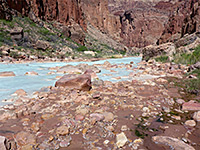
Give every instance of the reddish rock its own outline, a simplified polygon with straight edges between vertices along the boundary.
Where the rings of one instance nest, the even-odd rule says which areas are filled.
[[[96,113],[92,113],[94,114],[90,114],[90,118],[95,119],[97,121],[102,121],[104,119],[104,115],[102,114]]]
[[[16,75],[11,71],[7,71],[5,72],[0,72],[0,77],[11,77]]]
[[[15,139],[17,143],[18,146],[35,145],[36,143],[36,139],[35,135],[31,134],[27,132],[22,131],[20,132],[15,135]]]
[[[185,102],[182,106],[182,110],[195,111],[199,111],[200,109],[200,103],[189,102]]]
[[[16,94],[18,96],[26,96],[27,94],[23,89],[20,89],[16,90],[14,94]]]
[[[76,115],[75,120],[78,121],[83,121],[84,120],[84,116],[80,115]]]
[[[57,87],[61,86],[62,87],[73,89],[77,89],[85,91],[89,91],[91,88],[91,76],[87,74],[80,75],[74,74],[68,74],[70,75],[65,75],[60,79],[56,82],[55,86]]]

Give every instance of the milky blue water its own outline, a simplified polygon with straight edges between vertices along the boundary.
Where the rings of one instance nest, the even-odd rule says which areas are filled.
[[[42,63],[38,63],[16,64],[6,64],[0,63],[0,72],[8,71],[12,71],[14,72],[16,76],[14,77],[4,77],[0,78],[0,100],[4,99],[9,99],[11,94],[12,94],[18,89],[23,89],[30,94],[31,93],[38,90],[43,87],[48,86],[54,86],[56,81],[55,77],[60,75],[61,74],[57,74],[47,75],[47,73],[51,71],[47,69],[50,67],[61,66],[63,66],[68,64],[73,65],[77,65],[82,63],[90,65],[97,64],[102,64],[106,61],[109,61],[112,65],[117,64],[123,63],[126,64],[131,62],[131,61],[135,63],[136,64],[132,67],[136,67],[139,62],[141,61],[141,57],[128,57],[130,58],[111,59],[103,60],[92,62],[68,62],[70,63],[62,62]],[[101,68],[101,73],[97,74],[100,79],[115,82],[120,80],[116,80],[112,78],[114,77],[123,76],[127,76],[131,72],[133,72],[133,70],[128,70],[128,72],[125,68],[121,69],[122,68],[111,69],[117,71],[116,73],[111,72],[108,70]],[[25,73],[30,71],[34,71],[38,73],[40,75],[36,76],[30,76],[24,75]],[[112,76],[107,76],[104,74],[112,74]],[[126,78],[122,78],[121,80],[127,80]],[[2,102],[0,101],[0,105],[2,105]]]

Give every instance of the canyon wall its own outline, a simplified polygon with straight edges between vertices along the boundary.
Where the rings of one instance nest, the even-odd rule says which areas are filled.
[[[62,24],[62,25],[70,27],[69,30],[73,27],[73,32],[77,29],[76,34],[73,38],[83,44],[84,42],[84,38],[83,34],[87,32],[87,25],[91,25],[103,33],[116,40],[130,47],[142,47],[153,44],[153,45],[177,40],[186,34],[190,34],[199,31],[200,13],[200,0],[184,0],[186,1],[170,0],[7,0],[5,4],[5,0],[0,0],[1,5],[0,8],[0,18],[9,18],[9,9],[11,8],[19,12],[23,15],[28,16],[32,19],[38,18],[43,20],[52,21],[56,21]],[[81,32],[81,39],[80,37],[78,32]]]
[[[169,17],[168,23],[165,25],[165,29],[162,34],[162,35],[158,41],[158,44],[164,43],[169,41],[173,42],[184,36],[186,34],[191,34],[195,32],[199,32],[200,30],[200,1],[198,0],[186,0],[184,1],[179,1],[181,2],[177,3],[177,6],[175,10]]]

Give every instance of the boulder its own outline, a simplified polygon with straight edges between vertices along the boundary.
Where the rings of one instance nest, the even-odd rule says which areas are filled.
[[[199,122],[200,120],[200,111],[196,112],[195,112],[193,116],[193,119]]]
[[[23,28],[19,27],[15,27],[14,29],[10,30],[10,34],[12,39],[17,40],[22,40],[20,39],[24,38],[24,33]]]
[[[0,136],[0,149],[2,150],[6,150],[10,149],[10,145],[11,146],[9,142],[4,136]]]
[[[177,150],[196,150],[191,146],[176,138],[174,138],[166,136],[154,136],[153,138],[152,136],[152,141],[156,143],[157,144],[162,144],[168,146],[172,149]]]
[[[196,69],[200,69],[200,62],[198,62],[192,65],[188,68],[188,71],[191,71]]]
[[[195,33],[190,35],[186,34],[186,35],[175,42],[176,47],[179,47],[191,44],[194,42],[196,42],[194,41],[198,38],[196,34]]]
[[[36,145],[36,136],[27,132],[23,131],[22,131],[18,133],[13,137],[15,137],[15,141],[16,141],[18,146],[23,147],[21,146],[32,145]]]
[[[48,46],[50,46],[48,42],[40,40],[38,40],[35,45],[35,47],[36,49],[45,50],[48,48],[50,47]]]
[[[96,73],[92,70],[88,69],[90,70],[87,70],[83,73],[85,74],[89,74],[90,75],[92,79],[97,79],[98,77]]]
[[[27,94],[23,89],[19,89],[15,91],[14,95],[21,96],[26,96]]]
[[[7,71],[5,72],[0,72],[0,77],[11,77],[16,75],[11,71]]]
[[[89,91],[91,88],[91,76],[87,74],[78,75],[76,74],[68,74],[70,75],[65,75],[56,82],[55,85],[57,87],[63,87],[72,89],[76,89],[85,91]]]
[[[117,140],[116,144],[118,148],[120,148],[124,146],[128,141],[128,140],[125,134],[123,133],[125,132],[121,132],[121,133],[116,135],[116,142]]]
[[[200,103],[189,102],[185,102],[182,106],[182,110],[191,111],[199,111],[200,109]]]
[[[162,44],[158,46],[156,46],[150,45],[142,49],[143,56],[142,59],[147,61],[151,58],[162,55],[166,55],[169,56],[174,55],[172,54],[176,52],[175,50],[175,46],[174,44],[169,42],[169,43]]]

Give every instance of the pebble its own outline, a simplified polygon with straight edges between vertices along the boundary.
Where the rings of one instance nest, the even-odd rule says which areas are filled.
[[[109,140],[106,140],[103,142],[106,146],[110,141]]]
[[[127,131],[128,129],[127,125],[123,125],[121,128],[121,131]]]

